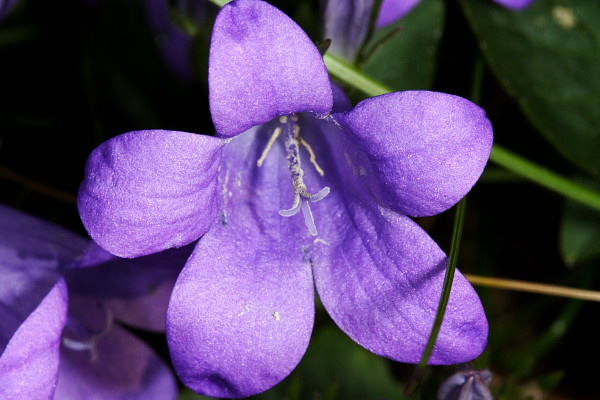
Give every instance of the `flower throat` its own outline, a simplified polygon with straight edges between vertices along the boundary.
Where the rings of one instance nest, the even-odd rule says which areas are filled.
[[[309,203],[319,201],[326,197],[330,192],[330,188],[326,186],[316,193],[312,193],[308,192],[304,179],[304,171],[302,167],[300,153],[300,146],[304,147],[310,155],[310,161],[318,173],[323,176],[324,172],[317,162],[315,154],[311,146],[300,135],[300,127],[297,123],[299,118],[295,115],[289,116],[280,116],[279,119],[280,126],[275,129],[266,147],[257,162],[257,166],[261,167],[267,155],[275,142],[283,133],[284,139],[284,145],[288,167],[294,190],[294,201],[290,209],[278,211],[280,215],[286,217],[290,217],[302,211],[305,223],[311,235],[315,236],[318,234],[313,215]]]

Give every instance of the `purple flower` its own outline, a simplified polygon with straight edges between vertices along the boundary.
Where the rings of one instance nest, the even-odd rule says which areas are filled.
[[[325,37],[331,39],[329,52],[350,62],[354,62],[358,53],[366,38],[368,32],[371,15],[375,0],[327,0],[325,10]],[[421,0],[382,0],[376,24],[376,28],[382,28],[392,24],[401,19],[419,4]],[[522,10],[537,0],[492,0],[504,7],[515,10]]]
[[[145,329],[164,329],[167,299],[177,274],[177,264],[182,265],[187,255],[185,249],[137,260],[118,259],[86,240],[62,228],[0,205],[0,306],[0,399],[13,399],[176,399],[177,391],[174,376],[157,355],[145,344],[116,324],[117,320]]]
[[[187,81],[193,81],[194,75],[192,57],[193,34],[185,31],[181,26],[190,26],[193,30],[204,22],[207,0],[177,0],[174,4],[174,10],[169,9],[170,0],[145,0],[148,22],[155,35],[155,40],[167,65],[181,78]],[[175,15],[180,20],[178,25],[174,20]]]
[[[365,39],[368,31],[374,0],[327,0],[325,11],[325,37],[331,39],[330,52],[352,62]],[[376,25],[377,28],[382,28],[395,22],[408,14],[421,0],[382,0]]]
[[[515,10],[520,10],[524,9],[537,0],[492,0],[495,2],[507,8]]]
[[[2,21],[5,17],[9,15],[12,10],[17,2],[17,0],[0,0],[0,21]]]
[[[393,93],[369,99],[352,108],[344,93],[331,83],[319,52],[300,27],[279,10],[260,0],[237,0],[224,6],[215,22],[209,60],[209,100],[218,137],[162,130],[129,132],[105,142],[91,153],[79,194],[80,216],[93,239],[110,252],[128,258],[182,246],[202,236],[176,283],[167,312],[167,336],[175,369],[186,386],[212,397],[242,397],[261,392],[278,383],[295,368],[308,346],[314,319],[314,286],[331,317],[349,336],[372,352],[403,362],[419,362],[436,313],[447,256],[409,216],[433,215],[449,208],[468,192],[480,175],[491,151],[492,128],[482,109],[461,97],[425,91]],[[479,298],[464,276],[457,274],[442,330],[430,363],[451,364],[476,358],[486,346],[488,325]]]
[[[492,380],[492,375],[490,371],[486,370],[479,370],[465,369],[454,374],[441,385],[438,391],[438,400],[492,400],[493,396],[489,388]]]

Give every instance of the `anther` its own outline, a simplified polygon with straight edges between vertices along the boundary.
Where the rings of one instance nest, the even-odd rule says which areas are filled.
[[[257,161],[257,167],[261,167],[263,163],[278,137],[279,137],[282,131],[281,127],[277,127],[274,131],[261,155],[261,156]]]
[[[310,161],[311,163],[314,167],[317,172],[322,176],[324,176],[324,172],[322,168],[319,165],[316,160],[316,156],[313,149],[311,145],[303,139],[299,137],[299,143],[306,148],[310,156]]]

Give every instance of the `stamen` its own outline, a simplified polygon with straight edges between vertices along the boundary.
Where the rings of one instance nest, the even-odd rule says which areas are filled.
[[[258,159],[257,164],[258,167],[261,167],[265,160],[273,145],[277,139],[280,135],[282,131],[281,127],[277,127],[270,138],[266,147],[263,151],[260,158]]]
[[[310,161],[313,165],[318,173],[322,176],[324,176],[324,172],[323,170],[318,164],[316,160],[316,156],[313,150],[311,145],[303,139],[299,137],[299,143],[306,148],[310,156]]]
[[[315,236],[318,234],[313,215],[308,202],[315,202],[323,199],[330,191],[329,187],[325,187],[315,194],[309,193],[304,182],[304,171],[301,164],[299,145],[303,142],[300,136],[300,127],[296,124],[289,124],[287,116],[280,116],[279,121],[284,124],[285,134],[285,141],[284,145],[286,150],[289,171],[294,189],[294,203],[290,209],[279,211],[280,215],[287,217],[295,215],[301,210],[303,214],[305,223],[311,235]],[[311,163],[316,166],[318,172],[323,176],[323,171],[318,166],[311,147],[308,144],[307,149],[311,155]],[[293,115],[291,120],[297,122],[297,116]]]

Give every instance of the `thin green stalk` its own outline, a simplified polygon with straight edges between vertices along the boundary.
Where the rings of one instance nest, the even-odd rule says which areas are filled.
[[[429,338],[419,364],[415,370],[411,379],[405,390],[405,394],[410,395],[425,377],[427,370],[427,365],[432,354],[440,331],[449,300],[456,270],[457,263],[463,228],[467,197],[465,197],[456,205],[455,212],[454,223],[451,242],[449,252],[448,262],[445,274],[442,291],[436,314]]]
[[[471,86],[470,100],[476,104],[480,104],[482,89],[484,69],[485,66],[483,58],[480,56],[476,58],[473,70],[473,76]]]
[[[490,158],[494,163],[502,167],[566,197],[579,202],[600,212],[600,193],[553,172],[552,171],[510,151],[498,145],[494,145]]]
[[[376,24],[378,19],[380,10],[381,8],[382,0],[374,0],[373,5],[371,10],[371,14],[369,19],[369,23],[367,32],[363,45],[370,39],[374,32],[376,28]]]
[[[489,159],[494,163],[537,184],[553,191],[565,197],[583,204],[600,211],[600,193],[585,186],[577,183],[508,150],[496,144],[493,149]],[[332,76],[344,82],[357,88],[369,96],[375,96],[391,92],[392,89],[363,74],[336,57],[326,54],[324,60]]]
[[[342,60],[328,53],[324,55],[324,60],[330,73],[338,79],[351,85],[359,89],[369,96],[376,96],[394,91],[392,89],[365,75],[357,69],[351,66]]]
[[[442,294],[439,302],[438,309],[430,337],[419,365],[420,368],[425,368],[433,351],[436,340],[442,325],[443,319],[448,303],[453,282],[456,269],[464,222],[464,217],[466,206],[466,196],[456,206],[453,231],[449,253],[448,264],[445,275]]]

